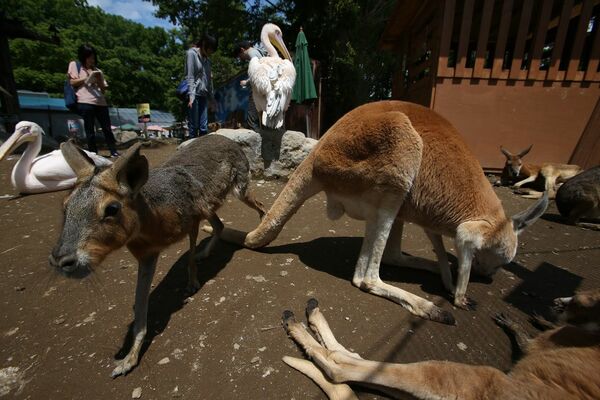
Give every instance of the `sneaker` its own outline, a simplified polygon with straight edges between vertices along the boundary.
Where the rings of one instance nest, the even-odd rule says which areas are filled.
[[[111,152],[110,158],[116,158],[120,156],[120,154],[119,153],[115,151],[116,152]]]

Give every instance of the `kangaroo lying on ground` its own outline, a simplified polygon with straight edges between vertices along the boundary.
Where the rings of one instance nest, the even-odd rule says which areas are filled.
[[[302,348],[313,362],[285,356],[282,361],[308,376],[320,386],[330,399],[343,400],[358,399],[352,390],[345,382],[352,382],[374,387],[395,398],[400,398],[407,393],[418,399],[451,399],[478,400],[483,399],[534,400],[600,399],[600,289],[581,293],[572,297],[554,300],[558,305],[564,307],[563,325],[540,334],[533,340],[519,330],[519,326],[505,317],[498,317],[498,322],[517,336],[517,342],[524,347],[524,357],[507,374],[489,366],[477,366],[445,361],[428,361],[405,364],[388,363],[365,360],[355,353],[349,351],[337,342],[315,299],[309,300],[306,311],[309,325],[319,341],[315,340],[301,323],[296,321],[291,310],[283,313],[283,325],[288,333]]]
[[[273,241],[286,223],[306,199],[324,190],[327,196],[327,215],[335,220],[346,213],[352,218],[366,220],[365,236],[352,280],[354,285],[373,294],[385,297],[400,304],[417,316],[453,325],[454,317],[431,302],[382,281],[379,274],[380,262],[440,272],[444,286],[454,297],[454,305],[468,309],[470,303],[466,294],[472,263],[475,271],[484,275],[492,275],[498,267],[511,261],[517,251],[517,234],[537,219],[546,209],[548,201],[546,196],[525,212],[510,218],[506,217],[500,201],[494,192],[481,167],[453,126],[432,110],[418,105],[397,101],[382,101],[361,106],[345,115],[332,126],[296,170],[258,227],[249,233],[225,228],[221,235],[223,239],[251,248],[263,247]],[[439,263],[404,255],[400,249],[404,221],[414,222],[424,229],[433,245]],[[459,267],[456,286],[453,281],[441,235],[455,237]]]
[[[78,177],[77,185],[64,202],[64,224],[60,237],[49,258],[50,264],[69,276],[84,277],[111,252],[125,245],[139,262],[135,300],[134,343],[126,358],[118,361],[112,377],[125,374],[137,364],[141,346],[146,333],[148,298],[158,256],[163,249],[185,237],[189,236],[190,248],[188,255],[188,292],[193,293],[200,288],[194,256],[199,224],[202,219],[208,219],[216,234],[199,254],[201,258],[207,257],[215,245],[223,225],[216,213],[230,191],[263,217],[263,207],[248,190],[249,178],[249,163],[242,150],[235,142],[219,135],[209,135],[196,140],[188,146],[178,151],[160,167],[150,170],[146,158],[139,153],[140,143],[134,145],[109,168],[97,169],[79,148],[69,141],[60,146],[65,158]]]
[[[550,199],[554,199],[558,186],[565,181],[581,172],[582,168],[576,165],[553,163],[533,164],[523,163],[522,159],[531,149],[533,145],[514,155],[501,146],[501,152],[506,156],[506,162],[502,172],[500,181],[502,185],[514,184],[512,188],[519,189],[515,192],[526,198],[540,198],[545,190],[548,194]],[[526,184],[537,184],[535,188],[521,188]]]
[[[581,219],[589,219],[600,220],[600,166],[596,166],[577,175],[566,182],[558,189],[556,197],[556,204],[559,211],[570,223],[589,229],[600,230],[600,224],[585,222],[580,222]]]

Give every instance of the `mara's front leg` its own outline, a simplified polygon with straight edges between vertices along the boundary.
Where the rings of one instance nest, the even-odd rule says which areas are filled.
[[[116,362],[116,366],[112,372],[112,377],[126,374],[138,364],[139,355],[147,330],[147,319],[149,295],[151,285],[155,271],[158,254],[154,254],[139,260],[137,282],[135,297],[133,334],[134,342],[129,352],[125,358]]]

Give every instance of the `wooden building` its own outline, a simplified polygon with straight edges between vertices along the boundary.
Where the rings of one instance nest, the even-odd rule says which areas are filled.
[[[456,126],[486,169],[502,168],[504,157],[498,149],[503,145],[514,152],[533,144],[533,149],[527,157],[528,162],[552,162],[575,163],[587,168],[600,164],[600,36],[598,32],[600,21],[600,0],[399,0],[379,42],[380,48],[396,52],[403,62],[394,79],[392,97],[426,105],[441,114]]]

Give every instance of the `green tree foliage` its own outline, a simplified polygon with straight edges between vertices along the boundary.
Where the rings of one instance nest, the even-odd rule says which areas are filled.
[[[388,98],[391,93],[391,78],[396,67],[393,55],[378,51],[377,44],[396,0],[147,0],[159,7],[156,16],[165,18],[182,28],[168,32],[161,28],[147,28],[118,16],[110,15],[95,7],[89,7],[85,0],[0,0],[0,8],[7,11],[8,16],[22,20],[32,29],[46,32],[52,24],[60,28],[61,46],[56,46],[17,39],[10,42],[18,88],[46,91],[60,96],[68,61],[74,59],[78,45],[89,41],[99,52],[100,64],[110,84],[110,101],[117,106],[132,106],[140,102],[150,102],[153,108],[167,109],[181,116],[181,104],[174,94],[175,88],[182,76],[184,51],[188,44],[198,40],[204,32],[210,32],[219,38],[219,49],[212,57],[214,82],[217,86],[247,66],[230,57],[235,42],[244,39],[258,42],[261,26],[267,22],[274,22],[282,28],[289,49],[293,51],[297,33],[302,26],[308,39],[310,56],[321,63],[325,126],[329,126],[347,111],[365,102]]]
[[[323,95],[325,114],[325,127],[329,126],[345,113],[355,107],[366,102],[391,97],[392,76],[397,66],[394,55],[378,51],[377,44],[396,0],[255,0],[251,1],[229,0],[151,0],[159,9],[159,15],[179,24],[188,32],[200,33],[210,29],[220,37],[220,49],[228,54],[232,44],[241,39],[258,41],[261,27],[265,22],[274,22],[282,28],[288,48],[292,51],[299,28],[303,27],[309,43],[309,52],[312,58],[320,61],[323,80]],[[219,65],[229,65],[223,70],[232,70],[243,67],[224,58]],[[226,76],[214,74],[220,78]]]
[[[179,113],[181,105],[174,92],[177,85],[183,74],[184,45],[182,33],[175,30],[168,32],[161,28],[148,28],[119,16],[107,14],[98,7],[90,7],[84,1],[76,2],[69,0],[0,0],[1,8],[6,11],[8,17],[20,20],[31,30],[47,33],[50,26],[58,27],[61,41],[59,46],[22,39],[11,40],[10,45],[12,60],[17,88],[47,92],[54,96],[61,97],[68,63],[76,58],[78,45],[88,42],[97,49],[100,67],[103,71],[109,84],[108,99],[113,106],[131,107],[140,102],[149,102],[154,109],[165,109]]]

